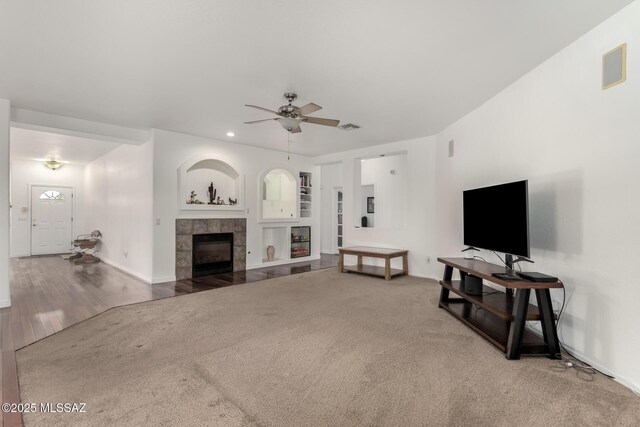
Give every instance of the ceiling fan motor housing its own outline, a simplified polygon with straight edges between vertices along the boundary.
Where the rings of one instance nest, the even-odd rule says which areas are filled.
[[[297,117],[300,115],[295,111],[299,109],[298,108],[298,107],[290,104],[279,107],[278,112],[278,114],[284,117]]]
[[[278,114],[284,117],[288,117],[295,118],[299,117],[299,114],[295,111],[299,110],[297,106],[292,105],[292,102],[297,99],[297,93],[284,93],[284,97],[288,102],[290,104],[279,107]]]

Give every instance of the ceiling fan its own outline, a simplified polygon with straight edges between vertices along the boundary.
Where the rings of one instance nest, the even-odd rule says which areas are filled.
[[[288,105],[280,106],[276,112],[272,110],[254,105],[245,104],[245,106],[269,112],[280,116],[276,118],[245,122],[245,124],[251,124],[273,120],[278,121],[284,129],[292,133],[297,133],[302,132],[300,125],[302,123],[308,123],[328,126],[337,127],[340,121],[332,119],[309,117],[307,115],[323,108],[317,104],[311,103],[298,107],[291,104],[297,99],[297,94],[293,93],[285,93],[284,98],[288,100]]]

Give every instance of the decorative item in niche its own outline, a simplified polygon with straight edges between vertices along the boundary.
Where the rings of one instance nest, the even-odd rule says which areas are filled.
[[[271,245],[269,246],[268,246],[266,250],[267,256],[267,261],[272,261],[274,260],[275,252],[275,247]]]
[[[209,200],[210,198],[209,204],[213,205],[216,198],[217,190],[214,188],[213,183],[212,181],[210,185],[208,188]]]
[[[231,199],[229,196],[229,204],[231,205],[235,205],[237,204],[237,200],[239,199],[235,198],[237,199]]]
[[[188,201],[187,199],[187,204],[204,204],[204,202],[203,202],[198,199],[197,198],[197,194],[196,192],[192,190],[190,194],[190,197]]]
[[[367,213],[375,213],[374,210],[374,197],[367,197]]]

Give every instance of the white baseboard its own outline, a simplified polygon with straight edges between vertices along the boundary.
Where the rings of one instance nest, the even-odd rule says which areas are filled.
[[[0,300],[0,308],[6,308],[11,306],[11,301],[9,300]]]
[[[139,279],[149,284],[153,283],[151,278],[134,271],[118,263],[103,257],[100,257],[100,260],[122,271],[127,274]]]
[[[11,258],[28,257],[32,254],[28,253],[13,253],[9,255]]]
[[[618,375],[614,372],[594,361],[566,343],[562,343],[563,346],[577,358],[587,363],[599,371],[603,373],[612,377],[617,382],[625,386],[633,391],[637,394],[640,394],[640,386]]]
[[[567,350],[574,356],[581,361],[586,363],[602,373],[612,377],[612,379],[630,389],[635,393],[640,395],[640,386],[624,378],[619,376],[614,372],[589,358],[582,353],[571,346],[563,342],[562,345]],[[527,329],[542,339],[542,332],[537,323],[536,322],[535,326],[527,324]]]
[[[411,276],[425,279],[429,279],[433,280],[437,282],[439,281],[439,279],[432,275],[426,275],[414,273],[413,274],[410,270],[409,275]]]
[[[157,284],[169,282],[175,282],[177,279],[175,275],[173,276],[167,276],[155,278],[152,279],[151,283],[153,284]]]

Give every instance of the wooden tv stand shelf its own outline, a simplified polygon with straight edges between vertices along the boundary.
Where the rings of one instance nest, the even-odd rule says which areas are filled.
[[[444,276],[440,282],[441,288],[439,307],[446,310],[497,347],[506,354],[506,359],[518,359],[521,354],[545,354],[552,358],[559,358],[560,349],[550,295],[550,288],[563,288],[562,282],[541,283],[527,280],[509,281],[493,277],[492,273],[516,273],[501,266],[474,259],[458,258],[438,258],[439,262],[445,264]],[[475,296],[467,294],[464,289],[464,278],[468,275],[476,276],[505,288],[506,293],[483,285],[483,295]],[[525,329],[525,321],[540,321],[543,333],[542,338]],[[531,290],[535,290],[538,307],[528,303]],[[454,268],[459,270],[461,280],[452,280]],[[459,298],[451,298],[450,293],[456,294]]]

